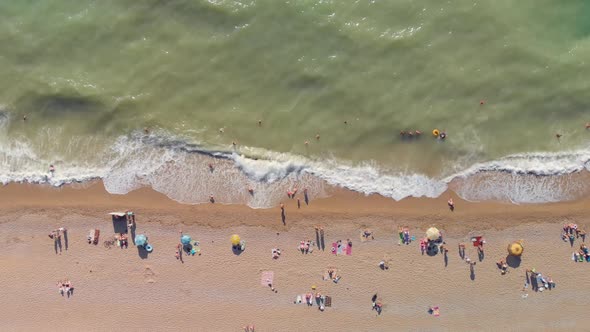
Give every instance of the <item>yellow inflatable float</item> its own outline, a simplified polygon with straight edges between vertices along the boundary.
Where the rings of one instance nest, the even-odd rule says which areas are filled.
[[[432,132],[432,133],[434,137],[438,137],[440,135],[440,131],[438,129],[434,129]]]

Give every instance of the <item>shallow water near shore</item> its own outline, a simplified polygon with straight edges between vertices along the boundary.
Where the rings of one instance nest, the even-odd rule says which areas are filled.
[[[367,193],[377,193],[397,200],[410,196],[437,197],[456,178],[465,179],[481,172],[499,173],[498,177],[487,177],[487,196],[472,186],[453,187],[464,199],[495,199],[533,203],[572,199],[572,192],[585,192],[562,176],[587,169],[590,159],[587,102],[589,41],[588,2],[514,1],[475,2],[405,1],[332,2],[320,1],[177,1],[132,3],[82,1],[43,3],[8,2],[0,5],[2,52],[0,73],[8,79],[0,83],[0,180],[4,183],[19,181],[62,183],[102,178],[109,192],[124,193],[146,184],[184,203],[205,202],[211,194],[226,203],[245,203],[255,207],[269,207],[289,188],[307,186],[321,196],[323,182]],[[400,130],[422,130],[420,139],[401,139]],[[554,181],[568,184],[557,190],[546,186],[545,176],[558,176]],[[434,128],[447,131],[448,137],[443,143],[430,135]],[[260,193],[254,200],[243,193],[251,185]],[[227,172],[209,172],[208,164],[216,163]],[[510,173],[514,186],[505,186],[503,173]],[[56,173],[48,174],[48,164],[56,165]]]

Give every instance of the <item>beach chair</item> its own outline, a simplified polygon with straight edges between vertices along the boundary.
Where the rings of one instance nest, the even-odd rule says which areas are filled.
[[[327,296],[326,294],[324,303],[325,307],[331,307],[332,301],[331,296]]]

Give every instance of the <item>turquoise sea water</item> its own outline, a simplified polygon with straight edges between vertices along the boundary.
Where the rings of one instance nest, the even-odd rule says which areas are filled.
[[[544,0],[450,1],[429,0],[347,1],[269,0],[57,1],[14,1],[0,3],[0,106],[0,177],[2,182],[21,181],[60,183],[103,177],[110,192],[122,193],[147,184],[182,202],[201,202],[214,192],[233,192],[242,186],[257,186],[265,197],[223,196],[222,202],[267,206],[276,203],[276,195],[285,189],[313,177],[366,193],[378,193],[397,199],[409,196],[438,196],[452,179],[461,178],[463,187],[452,187],[467,199],[503,199],[526,202],[569,199],[573,190],[562,178],[555,179],[564,189],[555,194],[554,186],[535,177],[581,171],[589,164],[589,133],[583,125],[590,121],[588,91],[590,87],[590,2],[579,0],[561,2]],[[474,193],[475,183],[463,184],[480,172],[500,172],[499,178],[486,179],[486,193]],[[224,160],[225,174],[208,172],[210,154]],[[401,139],[400,130],[421,130],[421,139]],[[429,133],[435,128],[446,131],[449,137],[442,143]],[[56,165],[56,173],[48,174],[48,164]],[[513,184],[505,187],[508,173]],[[531,180],[521,174],[535,175]]]

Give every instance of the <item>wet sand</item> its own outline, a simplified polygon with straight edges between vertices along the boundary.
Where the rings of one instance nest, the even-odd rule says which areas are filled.
[[[253,210],[246,207],[209,204],[195,206],[178,204],[151,190],[144,189],[122,196],[108,195],[99,183],[55,189],[28,185],[10,185],[0,188],[0,263],[5,290],[1,301],[0,330],[112,330],[118,328],[129,330],[153,330],[240,331],[245,324],[255,324],[258,331],[381,331],[404,330],[466,331],[481,330],[587,330],[590,325],[587,313],[590,291],[589,264],[571,262],[572,248],[559,237],[563,222],[574,222],[587,230],[588,201],[520,206],[497,203],[470,203],[456,199],[456,212],[450,212],[446,205],[446,195],[438,199],[412,199],[396,202],[377,196],[367,197],[339,189],[332,189],[330,198],[313,201],[297,210],[296,201],[285,198],[286,226],[281,223],[279,209]],[[146,257],[130,243],[129,249],[105,248],[101,243],[115,234],[113,224],[107,212],[130,209],[137,214],[137,232],[146,234],[155,250]],[[441,254],[431,257],[420,253],[418,241],[405,245],[398,245],[397,227],[408,225],[413,236],[420,238],[428,227],[435,226],[442,230],[449,249],[447,266]],[[475,276],[470,275],[469,267],[458,255],[457,244],[481,233],[487,239],[485,259],[475,265]],[[522,292],[527,267],[553,277],[558,288],[542,293]],[[495,262],[505,257],[507,243],[524,238],[525,251],[520,265],[509,269],[508,275],[501,276]],[[201,243],[202,256],[184,257],[184,264],[174,258],[174,253],[181,229]],[[293,304],[295,297],[310,291],[313,284],[321,293],[332,297],[333,304],[322,313],[316,305]],[[318,223],[324,226],[326,249],[305,255],[296,249],[300,240],[315,239],[314,226]],[[68,249],[57,255],[48,233],[61,225],[68,228]],[[353,241],[352,256],[337,256],[330,253],[331,242],[348,238]],[[56,281],[69,277],[76,288],[71,298],[58,295]],[[246,242],[246,250],[238,256],[232,252],[228,237],[237,232]],[[329,265],[337,267],[342,278],[338,284],[321,279]],[[275,294],[260,282],[261,271],[274,271]],[[99,246],[86,244],[86,236],[90,228],[102,230]],[[375,232],[375,240],[360,243],[360,229],[370,226]],[[381,316],[371,309],[371,296],[376,292],[384,305]],[[426,312],[432,304],[440,307],[441,317],[433,317]],[[282,254],[278,261],[271,258],[271,248],[281,248]],[[389,261],[390,269],[382,272],[377,265],[381,259]],[[476,249],[468,244],[467,256],[477,261]]]

